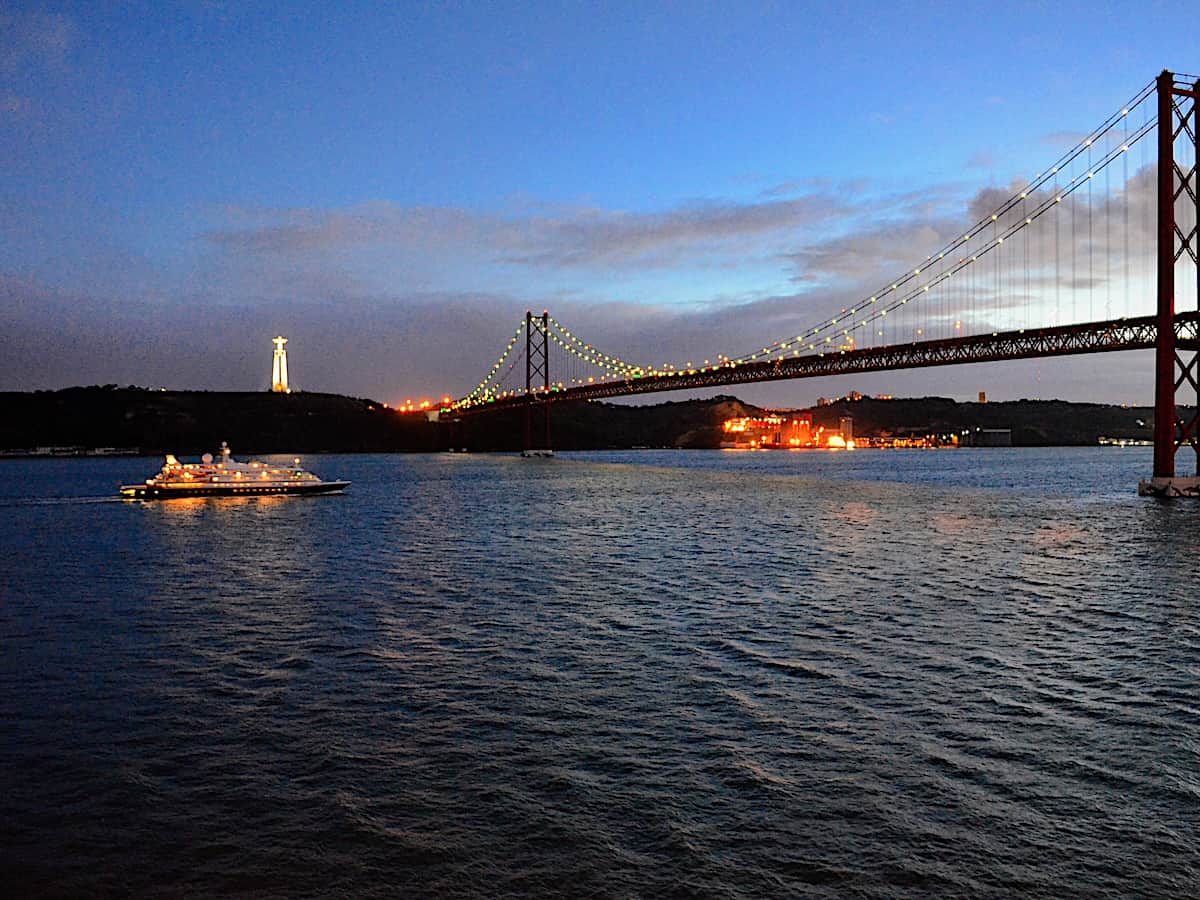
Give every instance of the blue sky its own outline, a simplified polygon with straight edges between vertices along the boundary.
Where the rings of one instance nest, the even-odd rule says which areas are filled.
[[[495,358],[525,307],[550,308],[560,320],[608,352],[653,363],[737,350],[781,337],[825,308],[924,258],[987,196],[1030,176],[1162,70],[1200,71],[1194,28],[1179,27],[1188,4],[948,4],[637,3],[155,3],[10,3],[0,8],[0,345],[0,390],[111,382],[219,389],[265,388],[273,334],[287,334],[297,386],[389,399],[469,391]],[[1137,356],[1027,363],[738,389],[749,400],[798,404],[853,388],[875,392],[1143,401],[1151,396],[1149,362]],[[868,239],[879,250],[849,275],[845,258],[823,270],[812,261]]]

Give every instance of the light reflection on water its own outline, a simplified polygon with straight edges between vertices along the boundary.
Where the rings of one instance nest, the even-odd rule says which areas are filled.
[[[0,662],[5,880],[23,893],[498,894],[691,892],[718,894],[1191,895],[1198,876],[1192,837],[1200,826],[1198,628],[1194,586],[1198,507],[1134,497],[1148,452],[1081,450],[810,454],[600,453],[532,461],[492,456],[336,457],[304,461],[323,475],[354,480],[345,496],[96,503],[116,482],[146,476],[146,459],[0,463]]]

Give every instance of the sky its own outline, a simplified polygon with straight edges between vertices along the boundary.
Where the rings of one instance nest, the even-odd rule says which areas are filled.
[[[287,335],[293,387],[391,400],[467,394],[495,361],[526,309],[545,310],[600,349],[638,364],[690,360],[772,343],[918,264],[980,212],[1047,165],[1163,70],[1200,72],[1200,55],[1185,3],[311,3],[159,2],[0,4],[0,390],[37,390],[100,382],[222,391],[268,388],[273,335]],[[727,390],[753,402],[799,406],[854,390],[901,395],[1150,402],[1152,361],[1143,352],[786,382]]]

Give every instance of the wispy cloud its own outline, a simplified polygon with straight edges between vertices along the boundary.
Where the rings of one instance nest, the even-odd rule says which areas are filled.
[[[661,212],[629,212],[588,207],[564,207],[527,213],[490,213],[450,207],[402,207],[384,202],[340,210],[291,209],[287,210],[228,209],[226,224],[205,234],[211,244],[236,252],[271,254],[307,253],[370,246],[393,246],[419,250],[473,250],[501,263],[539,268],[610,267],[639,269],[667,266],[694,255],[738,248],[748,241],[822,224],[847,212],[847,204],[824,192],[797,197],[753,203],[699,201]]]
[[[27,67],[62,66],[75,39],[75,27],[73,21],[63,14],[32,11],[0,11],[0,72],[12,73]]]
[[[855,283],[885,278],[922,259],[924,254],[944,243],[956,229],[949,222],[935,223],[909,221],[901,222],[892,221],[807,246],[788,256],[796,271],[791,280],[796,283],[820,283],[832,278],[838,281]]]
[[[45,77],[48,72],[59,71],[65,67],[69,52],[74,43],[76,29],[73,21],[65,15],[31,11],[7,11],[0,9],[0,118],[23,120],[36,115],[39,107],[29,92],[29,86]]]
[[[971,168],[982,169],[989,169],[994,167],[996,163],[995,155],[991,151],[984,150],[976,153],[969,158],[966,165]]]
[[[1084,132],[1072,131],[1060,131],[1045,134],[1040,137],[1040,142],[1045,145],[1058,149],[1063,150],[1069,149],[1087,138],[1088,134]]]
[[[841,198],[854,198],[866,193],[873,185],[872,180],[866,178],[844,179],[816,176],[793,179],[773,184],[761,191],[761,196],[765,198],[774,198],[813,194],[824,194]]]
[[[610,265],[644,267],[666,266],[690,255],[744,246],[745,242],[827,222],[846,211],[846,206],[828,195],[811,195],[792,199],[745,204],[737,203],[699,202],[662,213],[626,213],[589,210],[572,216],[537,220],[510,233],[514,243],[503,256],[506,261],[532,265],[561,267]]]

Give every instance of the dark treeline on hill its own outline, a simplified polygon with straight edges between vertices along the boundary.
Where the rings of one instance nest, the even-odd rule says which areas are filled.
[[[145,453],[195,454],[213,451],[225,440],[237,454],[280,452],[358,452],[436,449],[437,429],[422,417],[398,415],[374,401],[320,393],[164,391],[107,386],[68,389],[50,392],[0,394],[0,449],[60,446],[138,448]]]
[[[922,437],[980,429],[1011,429],[1013,446],[1096,445],[1100,437],[1150,441],[1154,429],[1152,408],[1034,400],[964,404],[945,398],[839,400],[829,405],[809,408],[814,425],[836,431],[843,416],[852,418],[856,436]],[[557,450],[643,447],[716,448],[724,438],[722,424],[727,418],[764,415],[767,411],[725,395],[706,400],[683,401],[644,406],[628,406],[606,403],[557,404],[551,408],[553,445]],[[462,446],[478,450],[519,449],[523,435],[524,413],[515,411],[503,416],[489,414],[466,422]],[[535,444],[539,419],[534,417]]]
[[[811,409],[814,424],[836,429],[841,416],[852,416],[855,435],[923,436],[929,434],[948,434],[977,429],[1011,429],[1013,446],[1052,446],[1095,445],[1100,437],[1135,440],[1151,440],[1153,435],[1153,409],[1149,407],[1125,407],[1105,404],[1077,403],[1055,400],[1028,400],[976,403],[960,403],[948,398],[934,397],[882,400],[865,397],[859,400],[844,399]]]
[[[221,392],[164,391],[107,386],[24,393],[0,393],[0,451],[46,447],[137,448],[146,453],[199,454],[227,441],[236,453],[433,451],[452,447],[480,451],[521,449],[526,421],[522,410],[468,416],[458,425],[430,422],[422,414],[401,415],[372,400],[317,393]],[[852,417],[856,435],[920,436],[1007,427],[1016,446],[1094,445],[1100,437],[1150,440],[1153,422],[1151,408],[1027,400],[980,404],[934,398],[841,401],[811,409],[814,424],[835,430],[842,416]],[[559,450],[649,447],[714,448],[722,441],[722,423],[729,418],[760,415],[766,411],[725,395],[712,398],[636,406],[596,402],[552,405],[552,445]],[[535,417],[535,435],[541,422]]]

